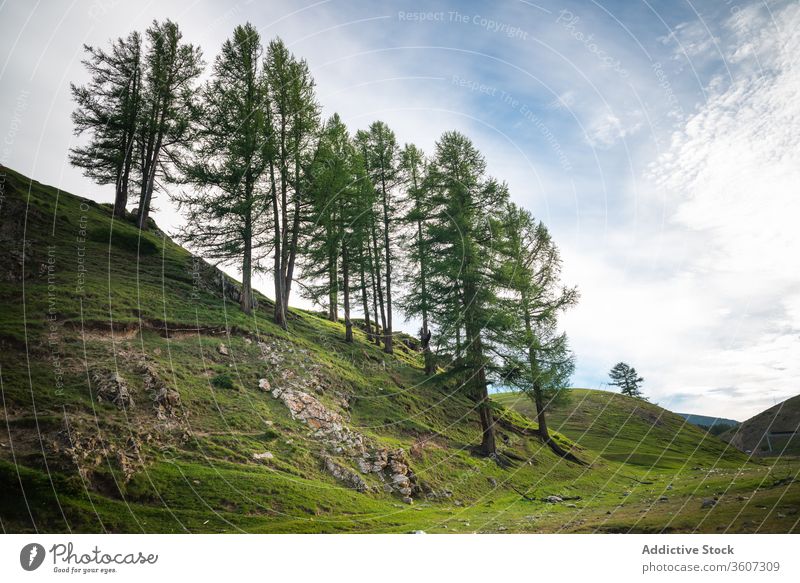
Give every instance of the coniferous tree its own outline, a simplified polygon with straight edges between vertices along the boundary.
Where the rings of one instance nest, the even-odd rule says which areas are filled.
[[[275,322],[285,328],[287,320],[288,306],[300,242],[302,213],[308,198],[305,188],[309,182],[307,175],[309,165],[313,163],[313,156],[317,149],[316,141],[319,122],[319,107],[315,98],[313,80],[306,62],[295,58],[280,39],[275,39],[269,43],[266,60],[266,66],[270,104],[268,125],[271,129],[269,136],[269,165],[273,222],[274,283],[275,295]]]
[[[619,387],[622,394],[629,396],[646,400],[640,389],[644,379],[638,375],[637,370],[624,362],[619,362],[613,367],[609,373],[611,380],[609,384]]]
[[[566,335],[558,332],[558,317],[561,312],[574,305],[578,298],[577,289],[564,287],[560,282],[561,262],[558,250],[545,226],[535,220],[529,212],[509,203],[504,214],[504,243],[502,247],[506,261],[503,278],[507,292],[503,300],[511,319],[512,328],[506,336],[505,348],[506,352],[507,380],[530,396],[535,404],[540,436],[557,454],[570,457],[550,436],[546,416],[547,407],[562,396],[574,367],[574,359],[568,348]]]
[[[366,131],[360,130],[355,133],[354,142],[361,159],[365,175],[364,179],[366,186],[373,196],[369,197],[370,205],[365,217],[368,235],[367,240],[367,262],[369,278],[369,286],[372,292],[373,306],[373,312],[375,316],[375,330],[374,341],[380,347],[381,338],[386,338],[379,332],[386,330],[387,324],[382,273],[381,247],[378,229],[379,220],[377,211],[378,201],[378,194],[372,179],[372,173],[370,169],[370,134]]]
[[[428,280],[429,258],[431,251],[426,233],[427,205],[427,194],[424,185],[426,164],[423,152],[412,144],[406,144],[400,154],[400,168],[405,189],[408,210],[402,220],[409,229],[405,235],[407,255],[405,280],[407,292],[402,301],[402,306],[407,316],[417,316],[421,318],[420,340],[423,353],[425,373],[432,374],[436,368],[430,343],[432,335],[430,324],[431,307],[434,302]]]
[[[327,302],[328,319],[334,322],[338,321],[342,261],[345,250],[344,237],[348,219],[346,211],[355,188],[355,182],[352,170],[353,150],[347,130],[337,113],[325,125],[319,142],[319,146],[309,173],[309,207],[306,223],[306,235],[303,247],[305,296],[318,303]]]
[[[168,20],[162,22],[154,21],[145,34],[148,44],[144,57],[144,73],[141,93],[142,105],[137,123],[137,162],[140,174],[140,191],[137,223],[140,229],[146,229],[157,177],[161,175],[169,178],[169,165],[177,160],[175,156],[191,142],[192,122],[197,113],[194,101],[195,82],[203,70],[202,54],[200,48],[182,41],[182,34],[176,22]]]
[[[494,234],[499,225],[496,210],[504,208],[508,197],[506,187],[485,175],[486,161],[466,136],[457,132],[446,132],[437,143],[434,155],[430,162],[426,187],[430,192],[428,207],[428,245],[432,249],[430,270],[431,280],[436,284],[433,292],[438,301],[434,309],[438,319],[438,327],[442,332],[456,335],[458,348],[463,352],[463,368],[465,383],[471,397],[476,401],[482,430],[481,452],[492,457],[496,452],[494,421],[488,394],[489,373],[493,366],[490,355],[493,332],[502,320],[497,293],[497,265]]]
[[[382,299],[382,312],[384,344],[384,352],[393,353],[393,294],[392,290],[393,278],[393,247],[392,243],[396,210],[392,192],[396,185],[399,177],[399,153],[395,134],[384,122],[376,121],[370,125],[368,131],[357,133],[357,139],[361,144],[369,176],[378,195],[380,211],[374,221],[373,230],[375,239],[373,243],[375,262],[383,264],[384,281],[379,283],[378,294],[385,297],[385,304]]]
[[[267,160],[267,99],[266,82],[261,63],[263,49],[257,29],[249,23],[235,28],[232,38],[225,41],[213,67],[213,76],[204,87],[195,143],[188,158],[179,163],[183,181],[196,188],[196,192],[174,196],[180,207],[187,211],[187,223],[181,233],[181,239],[210,258],[226,263],[239,262],[242,270],[242,288],[240,303],[243,310],[249,314],[253,305],[252,273],[258,270],[265,251],[269,221],[268,209],[264,202],[270,186],[266,180]]]
[[[139,32],[132,32],[125,38],[120,38],[113,42],[109,52],[87,45],[83,46],[88,55],[83,62],[91,77],[89,84],[81,86],[71,85],[71,91],[77,106],[72,115],[76,135],[91,133],[88,144],[71,148],[69,161],[75,166],[82,168],[85,175],[100,184],[115,184],[114,216],[123,218],[125,213],[132,175],[135,169],[134,143],[141,106],[142,62],[142,41]]]

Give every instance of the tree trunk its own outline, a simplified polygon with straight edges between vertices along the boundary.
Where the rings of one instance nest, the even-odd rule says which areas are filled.
[[[385,262],[386,276],[386,322],[384,328],[384,352],[390,354],[393,352],[392,323],[392,296],[391,291],[392,275],[391,266],[390,225],[388,195],[386,189],[385,178],[382,171],[381,177],[383,201],[384,229]]]
[[[350,301],[349,278],[349,267],[348,250],[343,237],[342,248],[342,262],[343,284],[343,301],[345,325],[345,342],[353,342],[353,337],[352,322],[350,316]]]
[[[155,174],[157,163],[158,150],[160,150],[160,139],[154,152],[155,157],[150,166],[149,171],[149,175],[144,183],[145,187],[142,198],[140,202],[137,225],[140,230],[147,230],[147,220],[149,216],[152,195],[154,187]]]
[[[496,445],[494,427],[494,422],[489,399],[485,374],[485,370],[482,365],[478,371],[477,378],[478,388],[479,392],[478,397],[478,406],[482,430],[481,454],[488,456],[492,456],[496,455]]]
[[[329,277],[329,294],[328,319],[333,322],[338,322],[338,274],[337,255],[336,250],[332,250],[329,254],[328,279]],[[344,244],[343,246],[343,253],[344,251]]]
[[[541,386],[537,383],[535,383],[533,388],[534,394],[534,398],[537,410],[537,421],[539,428],[539,434],[543,441],[548,442],[550,441],[550,436],[546,420],[545,407],[543,401],[543,396]]]
[[[374,319],[374,334],[371,339],[377,346],[380,346],[380,334],[378,318],[379,316],[377,300],[377,290],[375,273],[372,258],[372,250],[368,248],[369,269],[372,298]]]
[[[423,352],[425,374],[430,375],[435,371],[435,366],[430,348],[431,333],[429,329],[427,301],[426,258],[426,254],[423,248],[423,237],[422,220],[417,220],[417,234],[419,258],[420,280],[421,286],[420,291],[422,299],[422,327],[420,336]],[[417,185],[415,176],[414,183],[414,187],[416,192]]]
[[[537,420],[540,436],[545,442],[549,442],[550,438],[546,420],[546,415],[543,400],[542,389],[538,379],[538,366],[534,346],[534,337],[527,291],[522,288],[520,297],[522,306],[528,347],[529,366],[531,377],[531,383],[534,394],[534,400],[537,411]]]
[[[371,330],[370,316],[365,274],[365,267],[363,251],[363,246],[360,245],[359,254],[359,262],[360,280],[362,300],[362,307],[364,315],[366,333],[369,342],[371,339]]]
[[[270,170],[272,197],[273,223],[273,245],[274,261],[273,265],[274,277],[274,292],[275,296],[274,311],[274,320],[277,325],[284,329],[287,327],[284,309],[283,290],[283,280],[281,268],[281,237],[280,216],[278,194],[276,186],[274,163],[270,160]]]
[[[301,211],[300,194],[300,166],[299,159],[296,155],[295,160],[294,213],[291,230],[291,240],[289,244],[289,249],[285,259],[287,263],[284,274],[283,296],[284,306],[284,315],[288,315],[289,305],[289,301],[293,280],[293,273],[296,261],[299,240]],[[297,149],[299,150],[299,137],[298,139]]]
[[[124,144],[125,150],[123,158],[121,175],[115,196],[114,211],[114,216],[118,218],[125,218],[128,196],[130,174],[134,153],[134,148],[138,111],[140,105],[139,98],[140,87],[139,64],[137,60],[131,82],[132,86],[127,106]]]
[[[474,274],[474,267],[471,254],[466,251],[463,262],[463,308],[466,349],[469,371],[473,377],[474,393],[478,408],[482,432],[482,439],[480,450],[483,455],[490,456],[496,455],[496,447],[494,431],[494,423],[488,393],[485,366],[485,360],[481,336],[481,325],[477,318],[476,310],[477,286],[473,280]]]
[[[113,213],[115,217],[124,219],[126,210],[128,194],[127,177],[125,177],[121,181],[117,189],[115,196],[114,208]]]
[[[383,330],[385,334],[387,324],[383,293],[380,267],[381,255],[379,251],[377,240],[377,235],[375,225],[373,220],[372,225],[373,261],[373,265],[375,273],[375,283],[377,290],[377,297],[380,310],[381,324],[381,330]],[[384,335],[384,344],[386,341],[386,335]],[[375,343],[379,344],[379,340]]]
[[[240,301],[240,305],[243,312],[251,315],[252,306],[251,268],[252,244],[249,236],[245,242],[242,266],[242,287]]]
[[[240,301],[241,310],[246,314],[251,314],[253,304],[252,297],[252,286],[251,282],[252,272],[252,214],[251,207],[252,199],[253,181],[248,170],[245,182],[245,189],[248,208],[245,213],[244,222],[245,222],[243,238],[244,238],[244,245],[242,263],[242,287]]]

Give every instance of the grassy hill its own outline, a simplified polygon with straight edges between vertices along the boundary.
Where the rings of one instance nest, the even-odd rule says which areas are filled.
[[[749,451],[761,456],[800,455],[800,394],[771,407],[764,411],[745,421],[741,425],[722,434],[721,438],[744,451]]]
[[[259,295],[259,308],[248,318],[236,306],[237,283],[180,247],[155,228],[141,235],[130,221],[113,221],[109,207],[48,187],[2,167],[3,196],[0,211],[0,406],[0,524],[4,532],[515,532],[797,531],[800,491],[778,468],[756,462],[647,405],[625,417],[630,407],[601,408],[593,421],[582,408],[554,423],[559,441],[587,464],[566,462],[541,443],[522,403],[496,397],[501,463],[473,454],[479,436],[476,406],[447,375],[425,378],[419,353],[400,344],[394,357],[381,353],[358,332],[355,344],[343,343],[343,327],[309,312],[292,310],[288,333],[271,324],[269,299]]]
[[[562,433],[587,450],[585,455],[593,461],[597,457],[643,467],[676,469],[686,466],[713,466],[741,459],[738,451],[690,423],[682,416],[645,401],[610,392],[585,389],[570,389],[566,401],[553,407],[547,420],[551,428]],[[518,393],[505,393],[493,397],[500,403],[534,419],[535,409],[531,400]]]
[[[718,434],[723,430],[735,427],[741,424],[740,422],[732,419],[684,413],[676,413],[680,416],[684,418],[690,423],[707,430],[713,428],[717,430]]]

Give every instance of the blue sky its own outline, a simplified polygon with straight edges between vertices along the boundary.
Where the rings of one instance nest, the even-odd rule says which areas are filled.
[[[800,242],[795,224],[798,213],[800,42],[790,34],[800,26],[800,9],[795,3],[722,0],[713,2],[352,2],[127,3],[97,0],[56,6],[18,1],[0,3],[0,161],[37,179],[100,200],[112,200],[110,188],[94,186],[68,165],[65,154],[72,143],[69,82],[85,79],[80,63],[82,43],[101,43],[167,15],[181,23],[186,39],[201,44],[209,62],[235,24],[251,20],[266,37],[281,35],[295,53],[309,60],[326,116],[337,110],[353,130],[383,118],[403,141],[414,142],[429,152],[440,132],[456,128],[470,135],[487,157],[490,173],[508,181],[514,199],[547,222],[563,252],[566,280],[581,289],[582,304],[563,320],[579,360],[574,384],[602,389],[608,369],[620,359],[633,363],[646,379],[645,391],[654,400],[676,410],[743,419],[798,392],[800,373]],[[181,221],[164,195],[156,201],[158,222],[171,230]]]

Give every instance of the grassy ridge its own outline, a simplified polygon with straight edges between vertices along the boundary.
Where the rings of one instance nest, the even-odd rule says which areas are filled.
[[[756,463],[687,427],[677,427],[672,414],[655,422],[645,411],[624,421],[624,407],[603,411],[590,423],[591,411],[577,406],[570,417],[552,416],[558,439],[588,463],[588,467],[562,461],[537,439],[524,405],[505,395],[496,398],[502,465],[472,453],[479,440],[476,407],[452,379],[424,377],[420,354],[398,343],[397,355],[387,357],[357,331],[354,345],[343,342],[343,326],[301,310],[292,310],[288,333],[272,325],[269,299],[259,295],[259,308],[248,318],[222,292],[222,275],[156,230],[140,234],[130,221],[112,221],[110,208],[37,183],[4,168],[5,197],[1,211],[0,360],[3,426],[0,437],[0,524],[5,532],[406,532],[419,529],[434,532],[680,531],[761,530],[784,532],[796,530],[797,488],[778,484],[781,469]],[[402,448],[424,492],[415,494],[413,506],[385,491],[376,475],[362,475],[371,490],[363,493],[351,489],[325,469],[325,457],[358,474],[357,459],[326,446],[305,423],[292,417],[284,403],[258,387],[263,378],[273,387],[294,386],[308,392],[375,448]],[[122,408],[100,397],[96,376],[114,373],[126,381],[134,405]],[[180,396],[180,405],[167,415],[155,406],[144,367]],[[550,505],[541,499],[552,494],[581,500]],[[721,499],[711,511],[699,509],[703,498],[716,495]],[[266,359],[258,342],[269,346],[274,356]],[[742,504],[735,496],[747,496],[753,503]]]
[[[552,428],[566,435],[588,451],[587,456],[591,459],[601,458],[645,467],[662,468],[679,468],[685,465],[717,465],[740,464],[744,458],[741,452],[696,427],[678,415],[646,401],[610,392],[585,389],[570,389],[564,402],[554,405],[549,412],[548,423]],[[536,409],[530,399],[517,393],[505,393],[493,396],[496,401],[534,419]]]

